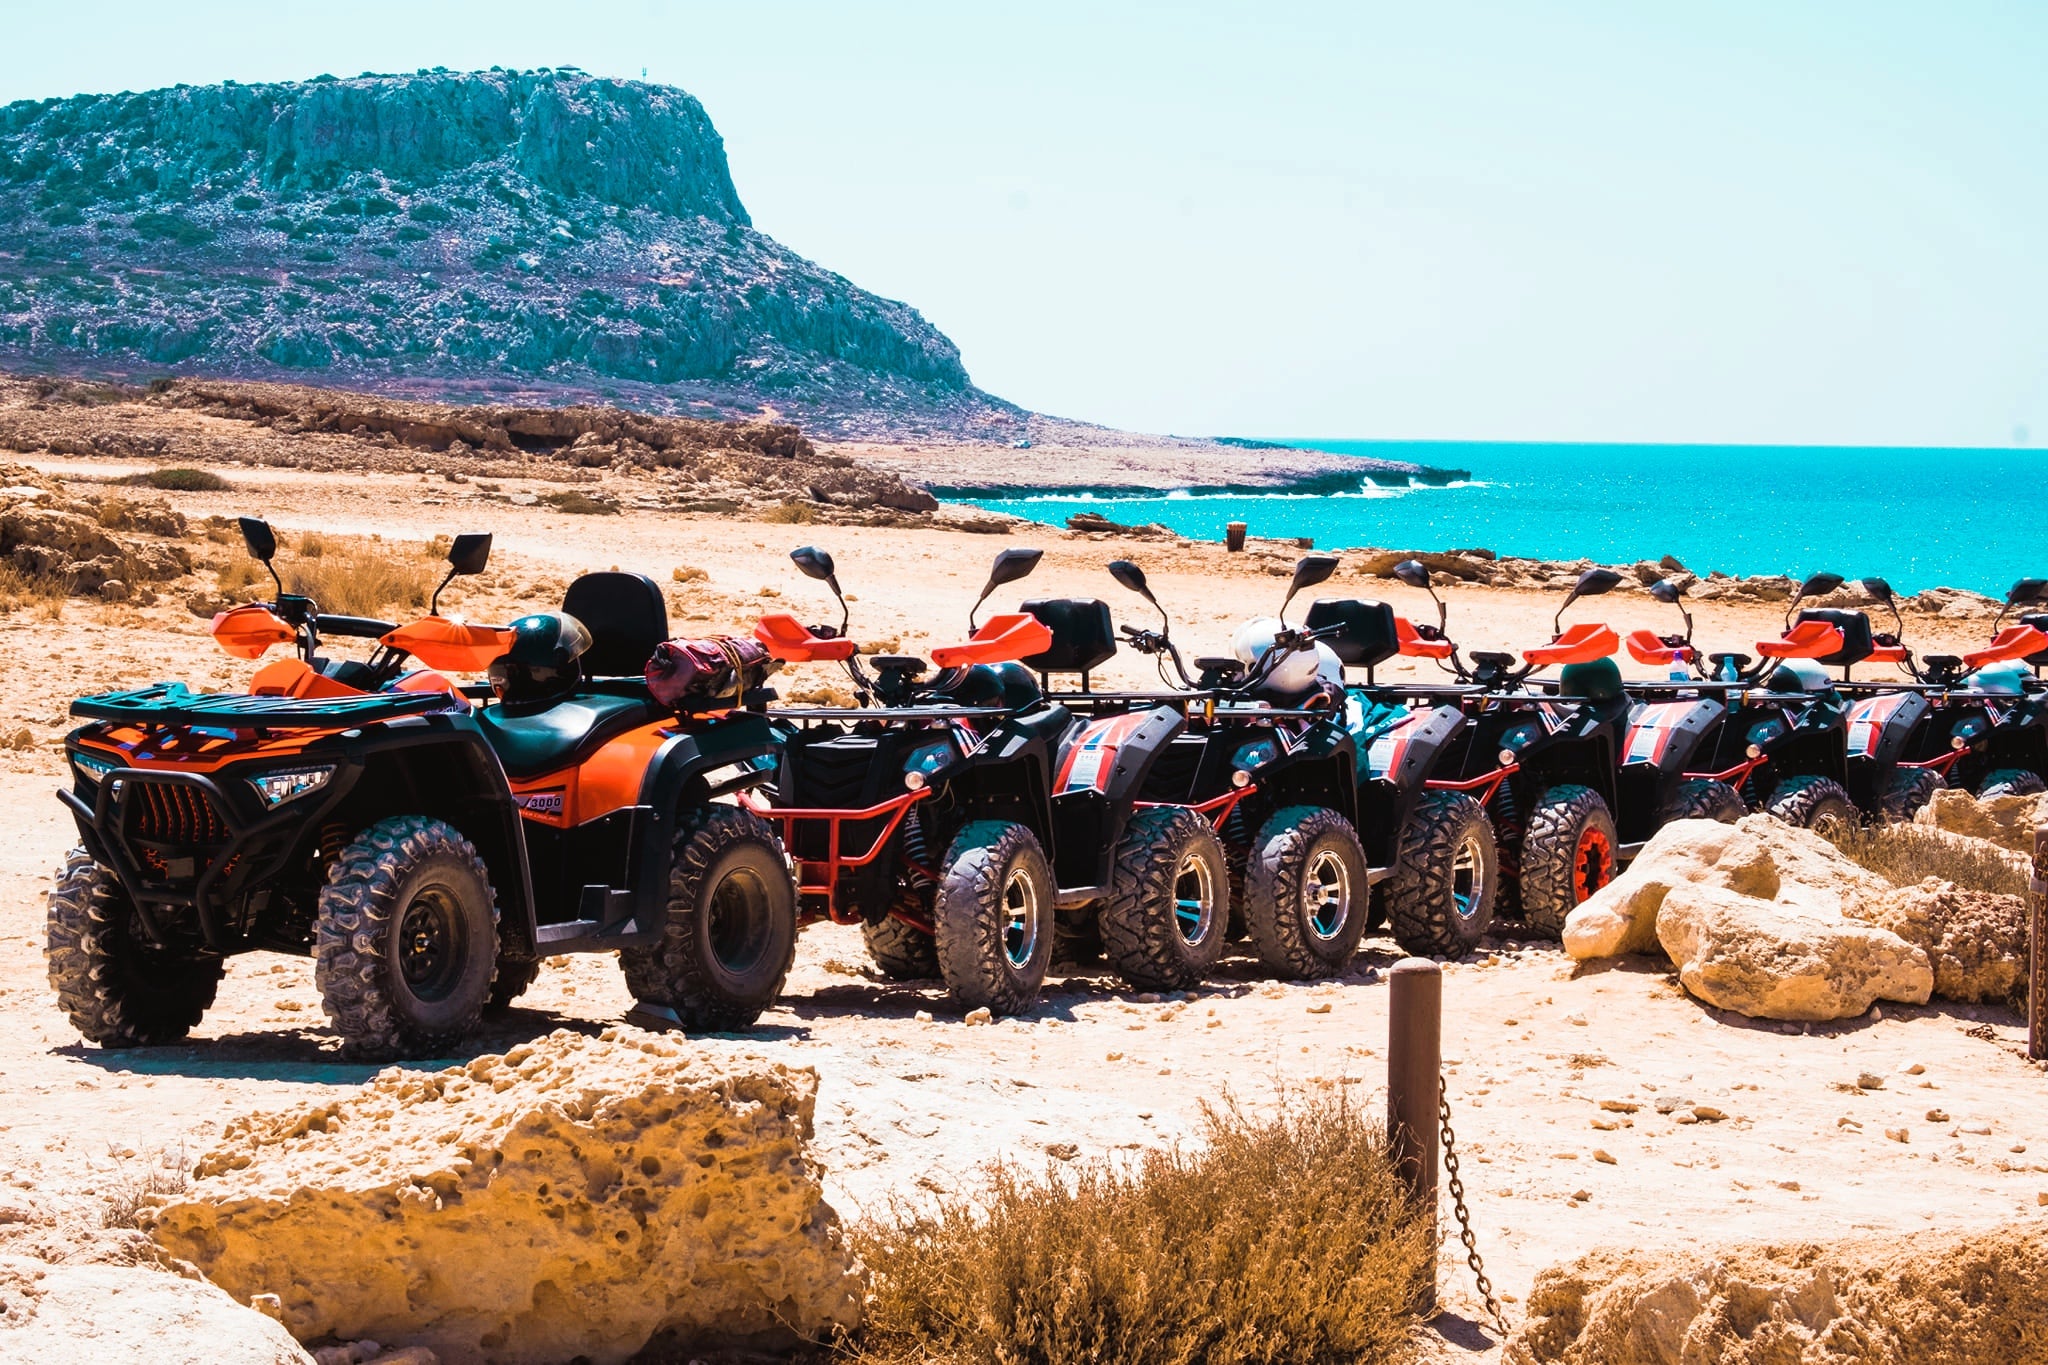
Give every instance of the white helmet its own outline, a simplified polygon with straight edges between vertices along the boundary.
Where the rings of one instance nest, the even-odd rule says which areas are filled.
[[[1265,686],[1279,693],[1302,693],[1311,690],[1321,680],[1343,686],[1343,666],[1341,660],[1325,645],[1317,643],[1311,649],[1291,651],[1267,677]],[[1284,628],[1275,618],[1259,618],[1246,623],[1236,634],[1233,645],[1234,656],[1250,670],[1272,648],[1277,634]]]

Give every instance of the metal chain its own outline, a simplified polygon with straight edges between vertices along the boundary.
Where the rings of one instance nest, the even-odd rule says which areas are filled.
[[[1474,1275],[1478,1291],[1497,1331],[1504,1341],[1509,1334],[1508,1325],[1478,1251],[1461,1177],[1445,1079],[1439,1077],[1439,1114],[1443,1164],[1461,1241],[1467,1253],[1467,1262]]]

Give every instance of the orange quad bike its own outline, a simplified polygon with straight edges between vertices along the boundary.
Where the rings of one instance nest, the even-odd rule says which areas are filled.
[[[575,580],[559,612],[532,613],[505,627],[469,625],[431,611],[408,626],[326,613],[275,578],[276,537],[264,522],[243,518],[244,540],[278,583],[276,601],[222,612],[212,630],[229,654],[254,660],[276,645],[295,645],[295,657],[263,667],[246,693],[195,692],[176,682],[79,699],[71,712],[87,722],[66,738],[73,785],[61,792],[82,837],[48,900],[48,971],[60,1005],[87,1040],[112,1048],[171,1043],[187,1035],[213,1001],[227,956],[259,949],[312,956],[322,1001],[349,1058],[443,1056],[530,984],[545,954],[616,949],[642,1016],[706,1030],[746,1027],[776,998],[793,956],[796,892],[774,827],[723,799],[771,777],[776,744],[759,709],[773,695],[759,685],[774,665],[750,645],[702,650],[730,666],[698,670],[693,688],[654,687],[650,667],[672,650],[661,591],[642,575],[598,572]],[[486,567],[489,536],[456,537],[442,585]],[[325,657],[325,637],[376,640],[366,661]],[[489,684],[452,681],[489,669]]]

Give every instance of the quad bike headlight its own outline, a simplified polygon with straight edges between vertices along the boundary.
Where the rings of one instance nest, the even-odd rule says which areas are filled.
[[[114,770],[119,764],[82,753],[75,753],[72,757],[73,766],[80,776],[91,782],[96,783],[106,774]]]
[[[321,788],[328,782],[335,770],[334,764],[266,773],[247,779],[268,808],[273,808]]]

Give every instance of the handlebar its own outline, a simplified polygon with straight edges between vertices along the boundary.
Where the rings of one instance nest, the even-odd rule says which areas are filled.
[[[350,638],[379,638],[397,629],[397,624],[371,618],[337,614],[319,613],[313,619],[320,633]]]

